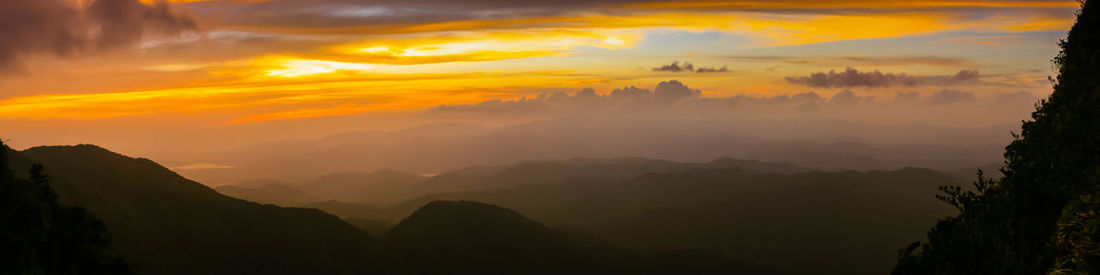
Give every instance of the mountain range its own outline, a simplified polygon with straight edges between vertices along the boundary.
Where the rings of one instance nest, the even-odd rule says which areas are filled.
[[[1010,141],[1009,133],[1017,125],[998,125],[989,127],[960,129],[919,125],[890,126],[826,120],[785,121],[781,124],[770,124],[766,121],[733,118],[704,120],[678,117],[626,118],[596,116],[562,118],[499,126],[448,123],[424,125],[396,131],[347,132],[313,139],[300,139],[269,142],[214,152],[201,152],[158,158],[189,178],[214,186],[265,178],[287,181],[307,181],[324,175],[349,171],[367,173],[380,169],[391,169],[419,174],[438,174],[471,166],[499,166],[534,160],[555,160],[575,158],[605,158],[635,157],[685,162],[703,162],[723,157],[792,163],[819,170],[853,169],[858,170],[893,170],[911,166],[947,170],[980,166],[1001,161],[1002,145]],[[189,166],[204,162],[211,169],[196,169]]]

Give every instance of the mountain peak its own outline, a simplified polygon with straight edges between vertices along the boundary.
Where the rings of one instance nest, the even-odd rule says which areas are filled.
[[[23,151],[25,152],[44,153],[50,152],[62,153],[101,154],[107,154],[115,156],[124,156],[97,145],[91,144],[78,144],[76,145],[61,145],[39,146],[29,148]]]
[[[470,201],[432,201],[421,207],[396,226],[388,234],[393,235],[400,235],[413,233],[417,234],[425,232],[433,228],[448,228],[451,235],[457,233],[478,235],[490,238],[494,235],[492,231],[519,233],[544,232],[549,230],[544,226],[512,210],[493,205]]]

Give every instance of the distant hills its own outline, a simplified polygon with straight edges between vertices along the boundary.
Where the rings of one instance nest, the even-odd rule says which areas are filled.
[[[695,169],[738,168],[764,173],[791,173],[813,171],[808,168],[793,164],[780,162],[764,162],[723,157],[709,162],[693,163],[637,158],[600,159],[578,158],[556,161],[528,161],[512,165],[468,167],[428,177],[393,170],[381,169],[370,173],[344,172],[325,175],[312,180],[297,182],[287,182],[275,180],[255,180],[233,185],[223,185],[215,188],[221,193],[252,201],[293,206],[328,200],[379,205],[387,205],[430,194],[509,188],[532,184],[570,180],[577,181],[608,182],[620,181],[650,173],[663,173]]]
[[[392,170],[380,169],[370,173],[354,172],[343,172],[324,175],[313,180],[294,182],[267,179],[246,181],[239,184],[223,185],[214,188],[220,193],[252,201],[284,205],[295,205],[316,202],[326,200],[335,200],[349,202],[366,202],[387,204],[418,196],[418,184],[422,183],[428,178],[419,175]]]
[[[978,166],[1000,161],[1003,145],[1011,140],[1008,133],[1019,125],[1009,124],[978,128],[956,128],[919,125],[879,125],[827,120],[784,121],[775,125],[764,119],[698,119],[656,116],[651,117],[579,116],[492,127],[468,124],[430,124],[397,131],[348,132],[315,139],[289,140],[265,143],[217,152],[195,154],[167,159],[173,167],[198,163],[214,163],[224,168],[179,170],[188,177],[214,186],[261,178],[270,178],[288,181],[307,181],[323,175],[351,171],[368,172],[384,168],[420,174],[435,174],[471,166],[498,166],[533,160],[548,160],[578,158],[617,158],[626,156],[689,162],[709,161],[723,156],[777,162],[788,162],[820,170],[850,169],[859,170],[891,170],[911,166],[945,170]]]
[[[113,245],[139,274],[361,274],[379,271],[379,264],[372,262],[381,251],[381,243],[337,217],[314,209],[288,208],[253,203],[225,196],[201,184],[188,180],[149,160],[123,156],[92,145],[37,147],[13,153],[12,170],[25,171],[31,162],[43,163],[62,201],[85,208],[102,219],[113,240]]]
[[[146,274],[479,274],[498,271],[519,274],[602,274],[613,273],[660,274],[672,270],[697,270],[701,272],[720,273],[762,270],[713,253],[698,251],[673,251],[654,254],[639,254],[619,248],[583,234],[550,228],[508,209],[475,202],[429,202],[394,226],[363,220],[351,219],[347,222],[318,210],[264,205],[224,196],[198,183],[188,180],[149,160],[123,156],[92,145],[36,147],[20,152],[9,150],[12,160],[8,165],[21,172],[32,163],[43,163],[64,203],[82,207],[101,218],[113,239],[112,244],[135,272]]]
[[[424,205],[383,235],[389,245],[394,248],[396,262],[407,262],[406,270],[421,274],[575,274],[580,273],[595,274],[617,271],[618,265],[626,265],[627,255],[616,255],[619,251],[607,246],[572,238],[505,208],[473,202],[458,202],[434,201]],[[418,259],[416,262],[402,259]]]
[[[514,211],[498,206],[468,201],[433,201],[424,205],[384,234],[383,238],[391,249],[387,262],[404,265],[393,270],[418,274],[768,274],[776,272],[753,265],[728,259],[719,254],[696,250],[682,250],[643,255],[621,249],[581,233],[547,227]]]
[[[953,208],[935,199],[939,185],[965,185],[964,181],[945,173],[915,168],[881,172],[807,172],[788,174],[763,173],[737,168],[718,167],[642,174],[626,180],[604,181],[577,179],[515,184],[517,175],[506,169],[480,173],[477,181],[498,188],[433,194],[389,206],[330,203],[309,205],[346,217],[392,222],[406,216],[425,203],[438,200],[469,200],[489,203],[509,208],[549,224],[580,229],[618,246],[644,252],[692,249],[715,251],[732,258],[770,267],[781,267],[794,274],[880,274],[888,271],[894,263],[897,248],[921,236],[928,225],[954,212]],[[447,177],[441,176],[434,184],[447,184]],[[469,181],[455,179],[460,185]],[[791,260],[799,265],[787,265]]]
[[[880,274],[894,265],[896,249],[921,236],[925,228],[939,218],[952,214],[955,209],[935,199],[940,185],[967,185],[966,179],[951,174],[920,168],[865,172],[849,171],[819,172],[794,164],[720,158],[710,162],[688,163],[636,158],[616,159],[572,159],[557,161],[532,161],[502,166],[464,168],[401,185],[407,188],[386,201],[346,201],[332,200],[295,206],[317,208],[369,226],[377,233],[380,227],[396,224],[423,205],[440,200],[465,200],[489,203],[513,209],[547,224],[580,229],[617,246],[650,253],[673,250],[702,249],[764,266],[785,266],[784,261],[799,261],[798,267],[787,267],[791,273]],[[367,180],[356,192],[369,193],[376,184]],[[376,196],[385,196],[391,189],[376,189]],[[308,185],[300,184],[301,190],[312,190]],[[344,176],[324,178],[369,178]]]
[[[955,209],[935,199],[940,185],[965,185],[977,168],[953,171],[954,175],[927,169],[907,168],[899,170],[862,172],[850,171],[820,172],[796,164],[720,158],[709,162],[691,163],[638,158],[598,159],[577,158],[558,161],[531,161],[510,165],[464,168],[380,189],[373,189],[377,184],[366,175],[352,176],[347,173],[322,178],[364,180],[358,187],[350,181],[341,181],[341,189],[390,198],[376,201],[343,201],[323,197],[329,201],[294,205],[315,208],[370,226],[369,230],[381,233],[380,227],[396,224],[422,205],[439,200],[465,200],[489,203],[509,208],[549,224],[580,229],[617,246],[648,253],[674,250],[701,249],[764,266],[785,266],[783,261],[795,260],[801,263],[798,267],[786,267],[790,273],[880,274],[894,265],[896,249],[921,236],[925,228],[939,218],[952,214]],[[320,179],[293,185],[302,190],[313,190],[310,184],[325,188]],[[394,186],[404,186],[398,193],[390,193]]]
[[[683,272],[721,274],[881,274],[893,264],[897,248],[916,238],[937,218],[951,213],[950,207],[935,200],[936,186],[963,183],[954,176],[932,170],[911,168],[884,172],[816,172],[799,165],[723,158],[699,164],[635,158],[523,162],[519,164],[461,169],[430,177],[385,170],[367,174],[343,173],[305,182],[273,181],[254,182],[220,191],[239,191],[292,204],[318,194],[355,194],[352,198],[387,195],[376,190],[397,190],[409,198],[391,204],[320,201],[302,205],[342,216],[346,221],[318,210],[264,205],[228,197],[146,159],[126,157],[93,145],[37,147],[14,154],[12,166],[19,172],[34,161],[45,164],[63,201],[85,208],[103,219],[118,251],[141,274],[293,274],[430,273],[469,274],[491,272],[539,274],[584,273],[666,274]],[[318,190],[306,189],[317,183]],[[282,191],[265,193],[254,190]]]

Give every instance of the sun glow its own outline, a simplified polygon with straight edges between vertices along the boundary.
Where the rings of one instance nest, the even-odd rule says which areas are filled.
[[[607,49],[620,49],[632,47],[641,37],[639,33],[627,31],[573,31],[551,30],[530,30],[526,31],[442,33],[428,36],[396,37],[385,39],[378,39],[332,47],[330,53],[343,60],[376,64],[392,64],[403,65],[498,60],[545,56],[563,55],[583,46]]]
[[[369,64],[350,63],[318,60],[286,60],[281,64],[282,68],[268,71],[267,76],[291,77],[295,77],[318,74],[331,73],[338,71],[366,71],[375,67]]]
[[[359,24],[345,20],[367,20],[371,16],[343,17],[329,24],[249,24],[233,20],[205,21],[212,32],[201,39],[175,40],[142,48],[144,55],[134,55],[110,65],[48,67],[63,73],[38,75],[31,80],[5,80],[32,86],[0,100],[0,118],[96,119],[177,111],[186,112],[231,107],[241,108],[234,123],[346,114],[378,109],[379,95],[415,103],[412,97],[464,92],[489,92],[544,88],[611,88],[673,78],[701,83],[710,79],[743,77],[730,90],[756,88],[747,86],[770,82],[769,91],[781,92],[787,88],[780,75],[769,70],[781,69],[784,73],[835,68],[806,68],[814,64],[792,59],[769,65],[738,63],[724,57],[745,50],[776,51],[755,61],[784,57],[782,47],[841,41],[875,44],[877,40],[925,35],[949,35],[937,38],[953,46],[1019,44],[1037,36],[1033,32],[1067,29],[1073,18],[1039,8],[1073,7],[1075,1],[855,1],[671,1],[605,6],[608,10],[588,9],[563,13],[498,17],[461,17],[457,19]],[[653,67],[674,59],[717,68],[729,65],[729,73],[673,74],[652,71]],[[74,80],[75,91],[57,87],[55,77],[79,74],[99,69],[97,76],[118,74],[119,78],[84,76],[83,82]],[[984,7],[983,11],[951,11],[950,7]],[[861,8],[844,12],[829,10],[814,12],[810,9],[841,9]],[[430,106],[423,103],[393,106],[416,108]],[[264,0],[239,0],[232,3],[243,5]],[[850,52],[827,54],[864,55],[856,48]],[[772,79],[753,77],[753,73],[775,75]],[[256,46],[244,51],[226,45]],[[198,2],[203,0],[172,0],[168,3]],[[790,54],[815,57],[813,52]],[[967,32],[966,38],[949,34]],[[986,65],[979,60],[965,63]],[[431,104],[455,103],[441,100]],[[986,63],[998,64],[999,58]]]

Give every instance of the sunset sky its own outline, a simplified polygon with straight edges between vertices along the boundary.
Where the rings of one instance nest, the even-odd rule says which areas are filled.
[[[701,92],[699,98],[768,98],[812,92],[828,100],[843,92],[869,102],[896,101],[905,94],[937,105],[954,100],[985,102],[1011,95],[1029,95],[1028,102],[1049,93],[1050,60],[1057,54],[1057,43],[1072,23],[1077,1],[819,1],[797,0],[775,1],[480,0],[468,1],[422,0],[193,0],[161,2],[126,0],[44,0],[0,2],[0,113],[0,135],[16,147],[60,143],[101,143],[125,152],[152,153],[153,148],[186,144],[236,144],[296,137],[315,137],[349,130],[398,129],[441,119],[424,117],[423,112],[493,100],[535,99],[539,94],[561,92],[570,95],[589,87],[599,96],[627,86],[653,90],[661,81],[676,80]]]

